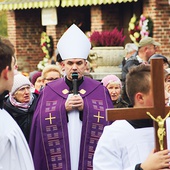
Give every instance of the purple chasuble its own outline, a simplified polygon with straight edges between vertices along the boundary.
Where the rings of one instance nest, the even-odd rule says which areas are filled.
[[[69,142],[67,124],[67,119],[65,107],[65,103],[68,96],[69,88],[65,82],[63,77],[48,84],[47,85],[40,94],[35,112],[33,118],[29,144],[32,153],[35,166],[35,170],[71,170],[70,159],[69,146]],[[93,155],[98,141],[103,131],[104,126],[107,125],[105,110],[107,108],[112,108],[113,106],[110,96],[106,88],[99,82],[84,76],[84,80],[79,88],[79,92],[82,97],[84,101],[83,117],[80,150],[79,163],[78,170],[88,170],[93,169],[92,164]]]

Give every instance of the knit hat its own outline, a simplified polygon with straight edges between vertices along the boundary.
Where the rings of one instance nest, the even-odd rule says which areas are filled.
[[[37,79],[37,78],[41,76],[41,72],[38,71],[32,75],[31,83],[34,85],[35,85],[35,83]]]
[[[31,83],[27,77],[21,74],[18,74],[14,76],[14,81],[13,86],[11,91],[11,95],[12,95],[20,88],[25,85],[27,85],[31,86]]]
[[[146,37],[142,38],[139,42],[139,45],[137,46],[141,47],[151,44],[155,45],[156,46],[160,46],[161,44],[155,41],[154,40],[152,37]]]
[[[80,28],[73,24],[73,25],[69,27],[59,40],[57,46],[58,51],[61,56],[62,60],[71,59],[76,58],[87,59],[88,56],[90,51],[91,45],[90,41]]]
[[[120,84],[121,88],[122,86],[122,84],[120,80],[117,76],[113,75],[108,75],[104,77],[101,82],[102,82],[105,87],[110,83],[113,82],[119,84]]]

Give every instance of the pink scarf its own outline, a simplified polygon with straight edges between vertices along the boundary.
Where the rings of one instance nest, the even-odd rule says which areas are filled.
[[[32,94],[29,95],[31,95],[30,100],[30,101],[26,103],[22,103],[18,102],[14,99],[12,95],[9,96],[9,99],[12,105],[20,109],[25,111],[28,110],[28,109],[31,105],[33,101],[34,98]]]

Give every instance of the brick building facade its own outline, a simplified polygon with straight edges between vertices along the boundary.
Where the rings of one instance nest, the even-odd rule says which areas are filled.
[[[98,30],[98,31],[105,30],[110,30],[116,27],[119,29],[124,28],[124,33],[127,37],[124,43],[130,42],[128,34],[128,24],[130,19],[134,13],[139,16],[143,13],[145,15],[151,17],[154,23],[154,27],[153,34],[154,39],[162,44],[158,52],[170,58],[170,38],[169,40],[170,32],[170,7],[167,0],[138,0],[137,2],[115,3],[99,5],[84,6],[60,7],[62,6],[57,7],[58,24],[55,26],[42,26],[41,21],[41,8],[12,10],[8,10],[7,14],[8,20],[8,34],[9,38],[16,47],[16,54],[18,61],[19,69],[25,72],[29,72],[37,69],[37,65],[40,60],[42,60],[44,54],[42,52],[40,45],[40,37],[42,32],[46,31],[48,35],[52,35],[54,42],[54,46],[55,48],[58,40],[71,23],[75,22],[82,25],[80,26],[84,32]]]

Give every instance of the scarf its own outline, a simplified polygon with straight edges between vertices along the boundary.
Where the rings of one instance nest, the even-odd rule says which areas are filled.
[[[11,94],[9,97],[9,101],[10,99],[11,104],[19,109],[24,111],[28,111],[28,110],[32,103],[34,99],[34,97],[31,92],[30,96],[31,94],[30,101],[26,103],[21,103],[16,101],[16,98],[15,100]]]

